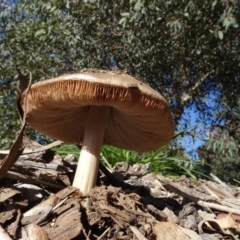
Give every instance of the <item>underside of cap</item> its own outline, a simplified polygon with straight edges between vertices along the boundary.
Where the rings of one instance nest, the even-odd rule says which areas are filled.
[[[26,108],[27,117],[27,121],[31,127],[44,134],[56,139],[75,144],[81,144],[83,140],[89,110],[91,106],[107,106],[111,109],[106,126],[103,143],[125,149],[146,152],[155,150],[171,141],[174,131],[174,124],[170,112],[169,106],[165,99],[158,93],[145,84],[124,73],[120,73],[95,70],[68,75],[64,75],[57,78],[39,82],[32,85],[27,96],[23,93],[22,104],[23,111]]]

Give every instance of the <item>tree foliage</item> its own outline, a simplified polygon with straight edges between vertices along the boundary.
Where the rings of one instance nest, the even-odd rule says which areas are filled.
[[[240,180],[240,98],[238,102],[237,100],[238,106],[231,109],[229,108],[224,112],[225,118],[227,120],[224,126],[214,126],[211,132],[210,132],[208,141],[206,141],[205,145],[200,148],[199,151],[201,158],[205,160],[210,166],[208,168],[203,167],[202,171],[206,172],[212,172],[216,174],[221,178],[227,182],[232,183],[236,183],[233,179]]]
[[[230,106],[234,106],[240,80],[240,66],[239,43],[240,33],[238,24],[240,16],[238,0],[216,0],[212,1],[204,0],[173,0],[169,1],[137,0],[104,1],[100,0],[30,0],[23,0],[11,4],[6,0],[0,0],[0,79],[5,82],[1,85],[0,95],[3,106],[0,111],[1,121],[15,125],[16,114],[13,108],[14,98],[13,93],[16,87],[17,76],[15,70],[17,66],[25,73],[31,70],[35,82],[69,72],[76,72],[83,68],[94,68],[109,69],[114,65],[121,69],[127,69],[129,73],[146,82],[165,96],[171,105],[176,122],[181,116],[184,106],[193,102],[197,103],[198,109],[210,117],[214,113],[204,105],[204,98],[209,91],[222,91],[222,96],[219,100]],[[8,137],[9,130],[5,125],[1,130],[1,136]]]

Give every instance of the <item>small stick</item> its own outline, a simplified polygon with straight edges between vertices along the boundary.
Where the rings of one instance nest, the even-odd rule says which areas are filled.
[[[5,176],[7,178],[13,179],[20,180],[24,182],[34,184],[34,183],[37,184],[42,184],[58,189],[62,189],[66,187],[66,186],[58,184],[52,183],[48,181],[41,180],[33,177],[23,175],[23,174],[12,171],[8,171]]]
[[[27,149],[26,147],[21,155],[29,154],[34,153],[40,152],[48,150],[52,148],[60,145],[64,143],[61,141],[56,141],[54,142],[53,142],[47,145],[39,147],[40,148],[32,149]],[[5,155],[9,154],[10,150],[0,150],[0,154],[7,154]]]
[[[57,205],[52,208],[52,212],[64,203],[68,198],[69,197],[65,197],[62,201],[60,201]]]
[[[132,231],[137,238],[139,240],[149,240],[143,236],[136,227],[132,226],[130,226],[131,231]]]
[[[97,240],[101,240],[106,234],[110,229],[110,227],[106,229],[97,239]]]
[[[239,181],[235,179],[232,180],[234,181],[239,184],[240,184],[240,181]]]
[[[86,240],[90,240],[89,236],[91,233],[91,229],[88,233],[88,235],[86,232],[84,228],[83,229],[83,233],[86,238]]]
[[[181,186],[178,184],[166,179],[165,181],[166,185],[165,187],[186,198],[190,200],[195,203],[204,208],[211,209],[209,208],[213,209],[226,212],[229,213],[240,215],[240,210],[238,209],[233,208],[225,206],[220,205],[220,204],[209,202],[205,201],[207,200],[211,200],[211,199],[209,196],[208,199],[205,197],[201,195],[196,195],[194,191],[187,188],[185,188],[183,192],[183,190],[181,190]],[[215,199],[215,202],[219,202],[218,199],[214,198],[212,198],[213,200]]]
[[[111,215],[110,215],[113,220],[123,229],[124,227]]]
[[[124,209],[128,212],[133,214],[149,218],[150,217],[154,217],[150,214],[148,214],[141,211],[141,212],[131,210],[126,207],[121,201],[117,195],[115,196]]]

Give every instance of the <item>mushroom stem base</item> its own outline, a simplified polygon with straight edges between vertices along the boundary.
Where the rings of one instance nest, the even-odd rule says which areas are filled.
[[[97,178],[99,164],[100,152],[104,135],[106,124],[108,120],[110,112],[110,107],[104,106],[91,106],[89,110],[88,118],[85,131],[82,148],[80,155],[78,164],[73,183],[73,186],[79,188],[82,194],[85,195],[89,193],[91,189],[95,186]]]

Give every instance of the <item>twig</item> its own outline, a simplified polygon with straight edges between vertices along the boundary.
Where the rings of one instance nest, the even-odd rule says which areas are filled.
[[[56,163],[44,163],[32,161],[21,159],[21,155],[20,158],[14,165],[14,167],[18,168],[31,169],[40,169],[56,171],[59,173],[62,172],[73,172],[73,170],[66,167],[61,163],[60,164]],[[1,159],[0,162],[1,164]]]
[[[112,184],[116,186],[119,186],[120,182],[112,173],[111,171],[100,162],[99,164],[99,168],[103,173],[109,180],[111,183]]]
[[[139,240],[149,240],[143,236],[136,227],[132,226],[130,226],[131,231],[132,231],[137,238]]]
[[[52,212],[64,203],[68,198],[69,197],[65,197],[62,201],[60,201],[57,205],[52,208]]]
[[[240,184],[240,181],[239,181],[235,179],[232,180],[234,181],[239,184]]]
[[[229,194],[233,195],[231,193],[231,188],[228,186],[223,182],[216,176],[212,173],[210,173],[211,177],[217,182],[220,183],[218,184],[224,188],[224,189],[228,191],[228,195]]]
[[[204,183],[202,186],[202,187],[205,191],[209,193],[212,197],[214,197],[220,201],[220,197],[219,199],[218,195],[216,195],[210,188],[209,190],[209,186],[208,188]]]
[[[218,197],[223,198],[235,198],[231,191],[231,188],[230,190],[225,187],[224,185],[215,183],[215,182],[208,181],[207,180],[206,185],[218,195]]]
[[[196,202],[199,206],[206,208],[210,208],[221,211],[234,214],[240,215],[240,210],[238,209],[236,209],[220,205],[220,204],[211,203],[202,201],[203,200],[200,200]]]
[[[207,73],[200,78],[191,89],[189,89],[188,93],[183,95],[180,99],[181,99],[181,105],[183,105],[190,100],[195,91],[199,88],[210,74],[214,72],[212,71],[211,71]]]
[[[166,186],[165,187],[190,200],[202,207],[205,208],[209,209],[209,208],[235,214],[240,215],[240,210],[238,209],[233,208],[210,202],[203,201],[206,200],[213,200],[215,199],[215,202],[219,202],[216,198],[207,198],[203,196],[195,195],[195,192],[191,190],[191,192],[188,188],[184,188],[184,190],[181,190],[181,186],[178,184],[174,183],[169,180],[165,179]],[[222,202],[222,201],[220,202],[221,204]]]
[[[111,218],[121,227],[122,230],[124,227],[111,215],[110,214]]]
[[[195,189],[191,189],[185,186],[186,187],[183,187],[176,183],[174,183],[170,180],[160,177],[162,176],[157,176],[157,178],[165,183],[165,188],[175,192],[176,193],[191,200],[191,201],[196,202],[199,200],[208,201],[213,201],[218,202],[218,199],[212,196],[207,195],[196,191]]]
[[[45,181],[35,178],[33,178],[28,176],[22,175],[24,174],[14,172],[12,171],[8,171],[5,176],[6,177],[12,179],[20,180],[27,183],[36,184],[43,184],[54,188],[61,189],[65,188],[66,186]]]
[[[110,227],[106,229],[97,239],[97,240],[101,240],[108,232],[110,229]]]
[[[91,229],[88,233],[88,235],[86,232],[84,228],[83,229],[83,233],[86,239],[86,240],[90,240],[89,236],[91,233]]]
[[[126,207],[121,201],[117,195],[115,196],[124,209],[128,212],[132,214],[133,214],[149,218],[150,217],[154,217],[150,214],[148,214],[141,211],[141,212],[131,210]]]
[[[23,153],[21,155],[29,154],[33,153],[40,152],[48,150],[52,148],[60,145],[64,143],[61,141],[56,141],[54,142],[44,146],[38,147],[40,148],[32,149],[24,149]],[[10,150],[0,150],[0,154],[9,154]]]

